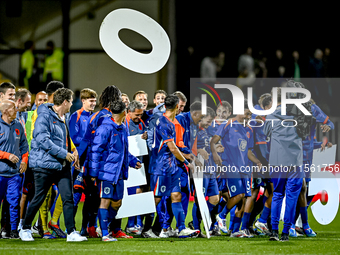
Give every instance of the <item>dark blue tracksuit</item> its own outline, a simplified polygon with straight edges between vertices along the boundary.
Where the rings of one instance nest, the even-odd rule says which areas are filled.
[[[14,120],[9,124],[3,121],[0,113],[0,203],[6,197],[9,204],[11,230],[16,230],[18,225],[19,217],[19,207],[21,186],[22,182],[22,178],[19,171],[21,162],[25,162],[27,165],[28,157],[28,145],[25,134],[24,130],[21,124],[18,120]],[[10,154],[14,154],[21,160],[16,164],[12,163],[9,159]]]

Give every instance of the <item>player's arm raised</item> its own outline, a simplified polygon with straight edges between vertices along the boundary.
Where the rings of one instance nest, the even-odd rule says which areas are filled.
[[[221,137],[217,135],[214,135],[211,140],[210,143],[210,147],[213,157],[215,163],[220,166],[222,165],[222,161],[220,156],[218,155],[215,145],[217,143],[220,141]]]

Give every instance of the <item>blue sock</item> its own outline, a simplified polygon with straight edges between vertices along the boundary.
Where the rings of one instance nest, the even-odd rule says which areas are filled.
[[[215,207],[216,206],[212,204],[208,201],[207,200],[207,204],[210,214],[212,211]]]
[[[181,192],[182,197],[181,204],[182,202],[182,207],[184,211],[186,217],[187,214],[189,202],[189,195],[185,192]]]
[[[136,217],[134,216],[132,217],[130,217],[128,218],[127,227],[130,228],[134,227],[135,223],[135,221]]]
[[[172,218],[173,220],[173,215],[171,203],[171,197],[165,196],[166,197],[162,197],[162,202],[161,200],[162,205],[163,205],[161,209],[162,211],[162,217],[159,217],[159,222],[160,224],[163,229],[166,229],[171,226]],[[183,207],[183,202],[182,205]]]
[[[108,231],[108,213],[109,215],[108,209],[105,209],[99,208],[98,213],[99,220],[102,233],[102,236],[107,236],[109,234]]]
[[[309,226],[308,221],[308,214],[307,212],[308,206],[304,207],[300,207],[300,212],[303,225],[303,229],[307,229],[311,227]]]
[[[163,226],[165,214],[167,212],[164,212],[164,201],[162,196],[162,199],[158,204],[156,207],[156,211],[159,218],[160,225]],[[170,201],[171,203],[171,199],[169,196]]]
[[[137,218],[137,225],[141,226],[142,228],[143,226],[143,224],[142,219],[140,215],[138,215]]]
[[[232,233],[238,232],[241,224],[242,219],[235,216],[234,219],[234,224]]]
[[[235,215],[236,206],[234,206],[230,211],[230,219],[229,230],[232,230],[233,228],[233,223]]]
[[[184,228],[185,230],[185,217],[184,210],[183,210],[181,202],[175,202],[177,203],[172,203],[172,210],[177,222],[178,228],[180,233]]]
[[[222,197],[218,205],[218,213],[222,212],[225,207],[227,203]]]
[[[285,223],[282,231],[282,233],[289,234],[289,231],[291,227],[288,226],[290,225],[285,225]]]
[[[233,230],[234,226],[234,221],[230,221],[229,227],[228,230],[231,231]],[[234,220],[234,217],[233,218]]]
[[[192,212],[193,224],[195,229],[200,229],[200,222],[197,216],[197,212],[198,208],[195,202],[193,205]]]
[[[271,209],[270,209],[265,206],[262,212],[261,216],[259,220],[259,222],[263,223],[267,223],[268,218],[271,212]]]
[[[224,208],[219,215],[219,216],[221,219],[225,219],[230,210],[226,207],[228,206],[225,206]]]
[[[247,213],[245,212],[242,219],[242,225],[241,230],[245,229],[249,229],[249,221],[251,213]]]
[[[291,228],[295,229],[295,224],[294,222],[291,226]]]

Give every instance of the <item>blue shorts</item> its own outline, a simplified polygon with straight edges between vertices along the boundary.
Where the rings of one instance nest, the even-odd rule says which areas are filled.
[[[122,199],[123,198],[124,190],[124,181],[123,179],[119,179],[116,185],[113,185],[112,182],[104,181],[100,181],[99,187],[100,197],[101,198],[107,199],[111,199],[117,201]]]
[[[245,178],[228,178],[227,181],[227,186],[229,194],[231,198],[239,194],[240,194],[244,193],[246,198],[251,196],[250,178],[243,177]]]
[[[203,177],[203,190],[204,196],[207,196],[209,197],[220,194],[219,193],[219,185],[215,176],[216,175],[206,174]],[[197,196],[196,193],[195,186],[193,181],[192,179],[191,186],[191,194],[196,197]]]
[[[132,195],[137,194],[137,189],[141,188],[139,187],[141,186],[135,186],[137,187],[133,187],[127,188],[128,194],[128,195]]]
[[[171,196],[171,193],[177,192],[181,192],[181,171],[176,171],[174,174],[165,176],[161,175],[153,175],[153,179],[151,188],[154,192],[154,196],[158,197],[167,196]]]
[[[261,187],[267,187],[271,181],[269,178],[252,178],[251,187],[254,189],[259,189]]]
[[[224,178],[218,178],[216,179],[217,181],[219,191],[221,191],[223,193],[227,192],[228,190],[226,186],[226,179]]]
[[[189,179],[187,170],[182,168],[179,168],[179,170],[181,173],[181,188],[184,189],[188,190],[190,193]]]
[[[216,178],[214,178],[214,175],[210,175],[212,176],[208,176],[203,179],[203,191],[204,195],[209,197],[214,196],[219,194],[219,189],[218,184]]]

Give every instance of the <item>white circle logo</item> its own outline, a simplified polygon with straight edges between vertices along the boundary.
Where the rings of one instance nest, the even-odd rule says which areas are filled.
[[[162,185],[164,186],[161,186],[161,192],[163,192],[163,194],[166,190],[166,186]]]
[[[110,189],[111,188],[107,187],[104,189],[104,194],[106,194],[106,195],[110,193]]]
[[[232,193],[233,192],[236,192],[236,186],[234,184],[231,188]]]
[[[239,148],[241,151],[245,151],[247,146],[247,141],[245,139],[239,138],[238,140],[238,144]]]

